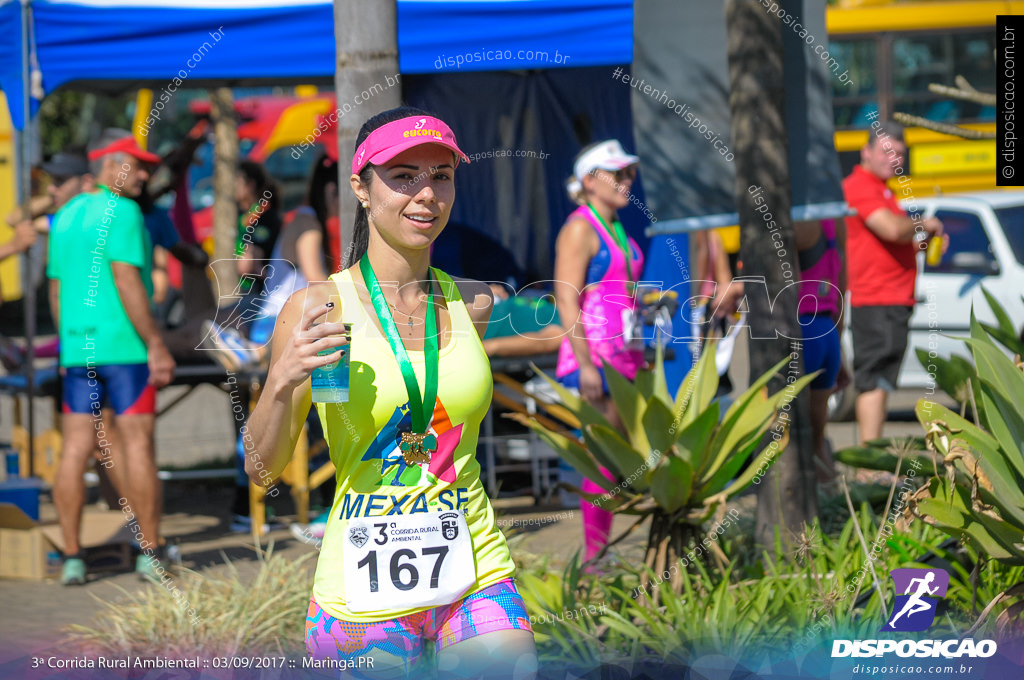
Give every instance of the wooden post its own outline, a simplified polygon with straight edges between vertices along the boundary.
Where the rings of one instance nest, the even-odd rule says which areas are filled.
[[[237,120],[233,105],[233,96],[230,88],[223,87],[209,91],[211,102],[211,117],[215,139],[214,160],[214,200],[213,211],[214,255],[212,264],[221,295],[232,292],[238,277],[235,261],[235,249],[238,236],[238,210],[235,198],[235,184],[239,159],[239,146],[237,134]],[[218,299],[217,304],[224,304],[223,300]]]

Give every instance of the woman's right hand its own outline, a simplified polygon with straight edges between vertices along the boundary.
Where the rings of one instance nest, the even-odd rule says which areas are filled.
[[[600,371],[593,365],[579,368],[579,380],[581,396],[590,403],[597,403],[603,398],[604,390],[602,377]]]
[[[342,349],[320,356],[319,352],[348,345],[351,341],[351,332],[348,324],[331,322],[315,323],[317,319],[333,311],[334,302],[327,302],[305,310],[299,324],[295,326],[284,342],[284,346],[273,367],[273,379],[279,382],[283,387],[294,389],[309,379],[313,371],[317,369],[340,360],[347,350]]]

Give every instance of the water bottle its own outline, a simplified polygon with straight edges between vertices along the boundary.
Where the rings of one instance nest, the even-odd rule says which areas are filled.
[[[316,403],[344,403],[348,401],[349,389],[349,359],[348,346],[344,346],[345,354],[337,361],[314,370],[311,375],[312,401]],[[331,348],[318,353],[319,356],[326,356],[338,350],[338,348]]]
[[[327,356],[341,349],[345,350],[344,355],[337,361],[314,370],[311,375],[312,402],[317,403],[347,403],[349,395],[350,361],[350,344],[341,347],[329,348],[318,353],[319,356]],[[324,322],[336,323],[341,322],[341,312],[340,299],[336,296],[330,296],[335,305],[333,310],[326,315]]]

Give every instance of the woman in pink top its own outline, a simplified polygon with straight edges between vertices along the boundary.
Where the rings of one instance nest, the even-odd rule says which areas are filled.
[[[609,364],[631,381],[644,363],[642,343],[628,342],[631,328],[636,328],[636,302],[634,289],[643,267],[643,256],[636,242],[626,234],[617,218],[617,211],[629,204],[638,158],[624,152],[618,141],[608,140],[587,146],[577,157],[568,190],[580,207],[569,216],[556,239],[555,292],[559,315],[568,332],[560,347],[556,375],[565,386],[578,389],[583,397],[601,411],[612,423],[621,428],[621,422],[610,397],[602,366]],[[607,543],[613,514],[581,499],[584,527],[585,559],[590,561]],[[585,479],[581,490],[591,493],[601,493],[601,487]],[[611,479],[611,473],[601,468],[604,475]]]
[[[850,380],[841,364],[840,339],[843,327],[843,302],[841,292],[846,287],[845,250],[845,225],[842,219],[800,222],[794,225],[795,239],[801,276],[798,312],[802,329],[804,370],[807,374],[821,369],[821,374],[810,383],[810,417],[818,483],[831,485],[835,480],[835,470],[833,458],[826,444],[827,402],[831,393],[844,389]]]

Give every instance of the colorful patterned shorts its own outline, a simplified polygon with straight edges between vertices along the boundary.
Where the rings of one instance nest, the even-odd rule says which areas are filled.
[[[325,612],[312,598],[308,609],[305,631],[305,645],[313,659],[346,660],[354,670],[361,666],[352,664],[353,659],[370,654],[374,657],[374,667],[379,670],[382,665],[404,672],[410,671],[421,657],[424,641],[433,641],[437,652],[466,639],[492,632],[506,630],[532,630],[525,605],[514,584],[514,580],[509,578],[476,592],[457,602],[399,618],[373,623],[357,623],[336,619]]]

